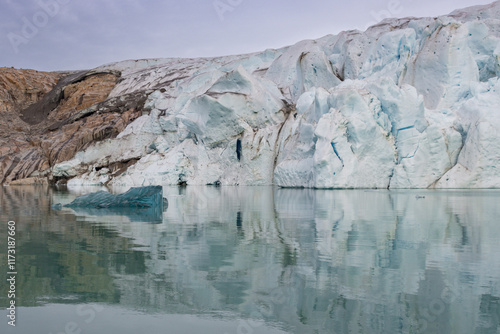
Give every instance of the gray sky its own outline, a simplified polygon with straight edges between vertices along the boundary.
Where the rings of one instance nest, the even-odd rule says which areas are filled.
[[[304,39],[318,38],[328,34],[335,34],[343,30],[356,29],[362,30],[386,17],[423,16],[435,16],[449,13],[454,9],[493,2],[489,0],[359,0],[355,1],[333,0],[175,0],[0,0],[0,66],[46,70],[63,70],[92,68],[103,64],[120,60],[150,58],[215,56],[246,53],[293,44]]]

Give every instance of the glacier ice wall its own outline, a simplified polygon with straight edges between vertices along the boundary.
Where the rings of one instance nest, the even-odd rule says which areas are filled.
[[[387,19],[363,32],[348,31],[314,40],[303,41],[288,47],[245,55],[201,59],[167,59],[128,61],[104,66],[100,69],[121,71],[121,79],[110,94],[110,99],[137,92],[147,95],[143,116],[134,121],[116,138],[100,142],[80,152],[71,160],[55,165],[51,171],[53,177],[69,179],[68,184],[152,185],[187,184],[259,185],[272,184],[285,187],[346,188],[477,188],[500,187],[500,139],[500,1],[490,5],[471,7],[438,18],[421,18]],[[112,163],[130,161],[127,171],[113,171]]]

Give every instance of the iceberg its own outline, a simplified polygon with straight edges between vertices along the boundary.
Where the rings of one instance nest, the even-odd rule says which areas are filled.
[[[75,208],[93,208],[97,209],[106,208],[156,208],[163,209],[164,203],[168,205],[166,201],[163,197],[163,190],[162,186],[147,186],[145,187],[135,187],[122,194],[114,195],[105,191],[100,191],[81,196],[77,198],[71,203],[64,205],[64,207]]]
[[[132,222],[162,223],[163,219],[163,211],[167,209],[168,205],[167,199],[163,197],[163,186],[147,186],[145,187],[135,187],[122,194],[115,195],[103,190],[78,197],[69,204],[63,205],[59,203],[52,206],[53,210],[61,210],[63,207],[72,209],[77,215],[84,216],[96,216],[100,217],[109,216],[121,216],[126,217]]]

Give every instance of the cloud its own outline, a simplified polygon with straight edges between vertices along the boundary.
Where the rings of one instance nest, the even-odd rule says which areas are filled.
[[[171,0],[167,1],[157,0],[142,1],[136,0],[28,0],[22,1],[4,0],[0,9],[0,65],[47,70],[89,68],[117,60],[136,58],[213,56],[259,51],[268,48],[276,48],[294,43],[304,39],[315,38],[353,28],[363,29],[373,19],[373,12],[385,10],[391,1],[401,1],[401,15],[437,15],[449,12],[456,8],[488,2],[477,0],[434,1],[428,0],[360,0],[354,3],[337,0],[312,0],[308,1],[286,0]],[[18,46],[16,51],[8,37],[9,33],[21,34],[27,19],[33,24],[33,16],[43,10],[38,1],[50,4],[56,1],[68,3],[60,6],[57,15],[51,16],[47,23],[37,29],[37,33]],[[223,19],[214,6],[214,1],[221,1],[231,7],[223,13]]]

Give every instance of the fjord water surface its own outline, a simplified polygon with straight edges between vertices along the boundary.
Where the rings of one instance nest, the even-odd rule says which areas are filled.
[[[500,333],[500,190],[417,191],[280,189],[271,187],[191,187],[164,187],[169,206],[161,219],[132,212],[76,212],[69,209],[51,210],[51,204],[69,202],[81,193],[98,189],[71,191],[40,187],[0,187],[0,255],[2,275],[7,275],[7,221],[16,220],[17,320],[15,328],[7,325],[7,281],[0,282],[0,305],[4,310],[0,325],[0,333],[229,333]]]

